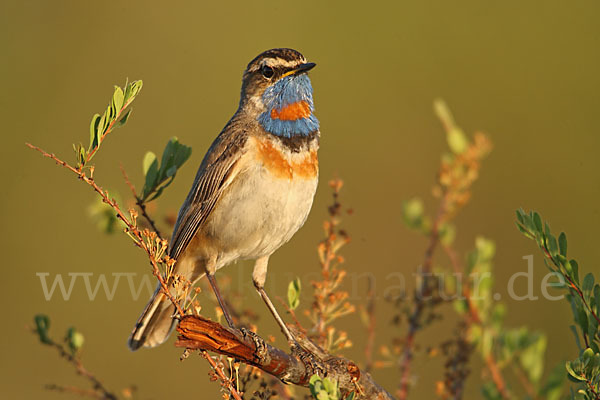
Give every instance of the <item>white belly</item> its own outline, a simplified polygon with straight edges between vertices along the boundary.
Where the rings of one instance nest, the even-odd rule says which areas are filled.
[[[219,251],[216,262],[216,269],[238,259],[255,259],[270,255],[291,238],[306,220],[311,208],[318,181],[317,176],[291,179],[273,175],[266,167],[260,164],[254,164],[238,175],[235,180],[222,196],[203,229],[204,233],[218,244]]]

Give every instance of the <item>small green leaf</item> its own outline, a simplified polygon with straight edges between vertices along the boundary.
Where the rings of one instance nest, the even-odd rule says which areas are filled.
[[[90,123],[90,148],[94,148],[93,143],[96,137],[96,133],[101,116],[99,114],[95,114],[92,118],[91,122]]]
[[[143,170],[144,176],[146,176],[152,164],[156,162],[156,156],[153,152],[149,151],[145,154],[143,161]]]
[[[536,231],[541,233],[543,228],[542,227],[542,221],[540,215],[536,212],[534,212],[533,216],[533,220]]]
[[[568,256],[567,255],[567,238],[565,233],[563,232],[561,232],[559,236],[558,241],[560,252],[560,254],[564,257]]]
[[[468,148],[469,142],[464,132],[458,127],[454,127],[447,132],[447,142],[450,149],[454,154],[461,154]]]
[[[578,263],[576,262],[577,261],[573,259],[569,261],[569,265],[571,269],[572,272],[569,277],[570,277],[579,285],[580,280],[579,282],[578,267]]]
[[[523,218],[524,212],[522,208],[521,208],[517,210],[516,211],[516,216],[519,223],[523,225],[524,223],[524,216]]]
[[[582,290],[586,301],[589,301],[591,293],[593,289],[594,285],[594,277],[592,273],[588,273],[584,278],[582,286]]]
[[[67,331],[65,339],[72,353],[74,354],[82,347],[84,342],[84,338],[83,334],[77,331],[74,327],[70,327]]]
[[[565,366],[570,378],[577,382],[578,381],[585,381],[585,376],[583,376],[577,371],[578,367],[575,362],[566,362]]]
[[[118,126],[120,127],[126,124],[132,112],[132,109],[128,109],[124,114],[119,120],[118,122]]]
[[[50,325],[50,320],[48,316],[43,314],[39,314],[34,317],[34,319],[36,326],[36,330],[38,334],[40,341],[45,344],[53,344],[52,340],[48,337],[48,332]]]
[[[294,280],[289,283],[288,288],[287,296],[288,300],[288,304],[291,310],[295,310],[299,306],[300,302],[301,282],[299,278],[295,278]]]
[[[163,190],[171,184],[178,170],[187,160],[191,154],[191,147],[179,143],[177,138],[173,137],[168,142],[163,152],[160,164],[153,153],[154,160],[149,159],[149,153],[147,153],[143,163],[145,171],[146,178],[141,197],[143,201],[151,201],[159,197]]]
[[[114,108],[115,112],[115,115],[119,113],[123,107],[124,95],[123,91],[119,86],[115,86],[115,91],[113,95],[112,104]]]
[[[558,247],[556,238],[552,235],[547,233],[546,238],[546,246],[551,256],[554,258],[557,256],[558,252]]]

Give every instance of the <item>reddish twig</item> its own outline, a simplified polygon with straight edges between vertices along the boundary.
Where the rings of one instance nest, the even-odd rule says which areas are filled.
[[[161,260],[157,260],[138,228],[125,216],[114,198],[110,198],[108,192],[97,185],[92,177],[87,177],[84,171],[79,170],[58,158],[53,154],[49,153],[38,147],[29,143],[25,143],[28,147],[39,152],[44,156],[53,160],[58,164],[64,167],[74,173],[83,181],[93,188],[101,197],[104,203],[108,204],[116,213],[117,218],[121,220],[127,227],[125,232],[132,236],[135,244],[146,252],[153,268],[153,274],[159,281],[163,292],[175,306],[180,316],[185,314],[179,303],[170,292],[166,283],[162,277],[158,264]]]
[[[151,248],[145,240],[142,234],[135,224],[126,217],[118,205],[115,199],[109,197],[108,192],[97,185],[92,177],[88,177],[83,171],[75,168],[57,157],[53,154],[49,153],[38,147],[28,143],[25,143],[28,147],[41,153],[44,157],[48,157],[60,165],[77,175],[80,179],[92,187],[101,197],[103,202],[111,206],[116,213],[117,217],[127,226],[125,232],[133,238],[135,244],[146,252],[152,266],[153,274],[160,283],[162,291],[175,307],[179,316],[183,317],[185,313],[180,304],[171,293],[163,277],[157,264],[162,261],[157,259]],[[159,241],[166,245],[166,240],[162,239],[158,237]],[[172,261],[165,256],[167,262]],[[135,218],[132,214],[132,220],[135,221]],[[93,166],[90,173],[93,174]],[[221,371],[220,376],[225,374]]]

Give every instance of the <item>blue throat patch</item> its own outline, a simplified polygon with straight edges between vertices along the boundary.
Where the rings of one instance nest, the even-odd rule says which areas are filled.
[[[293,75],[282,78],[273,85],[267,88],[263,94],[262,98],[266,111],[260,114],[257,120],[266,131],[278,136],[289,138],[296,136],[307,136],[319,129],[319,122],[314,115],[314,106],[312,94],[313,91],[309,77],[305,74]],[[272,113],[279,113],[287,107],[299,102],[303,102],[307,104],[310,110],[310,115],[306,117],[290,120],[276,118],[272,118]]]

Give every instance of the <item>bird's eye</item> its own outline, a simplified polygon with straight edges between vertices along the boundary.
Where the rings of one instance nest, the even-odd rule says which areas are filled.
[[[269,66],[265,65],[262,68],[262,74],[265,78],[269,78],[273,77],[274,73],[274,69]]]

